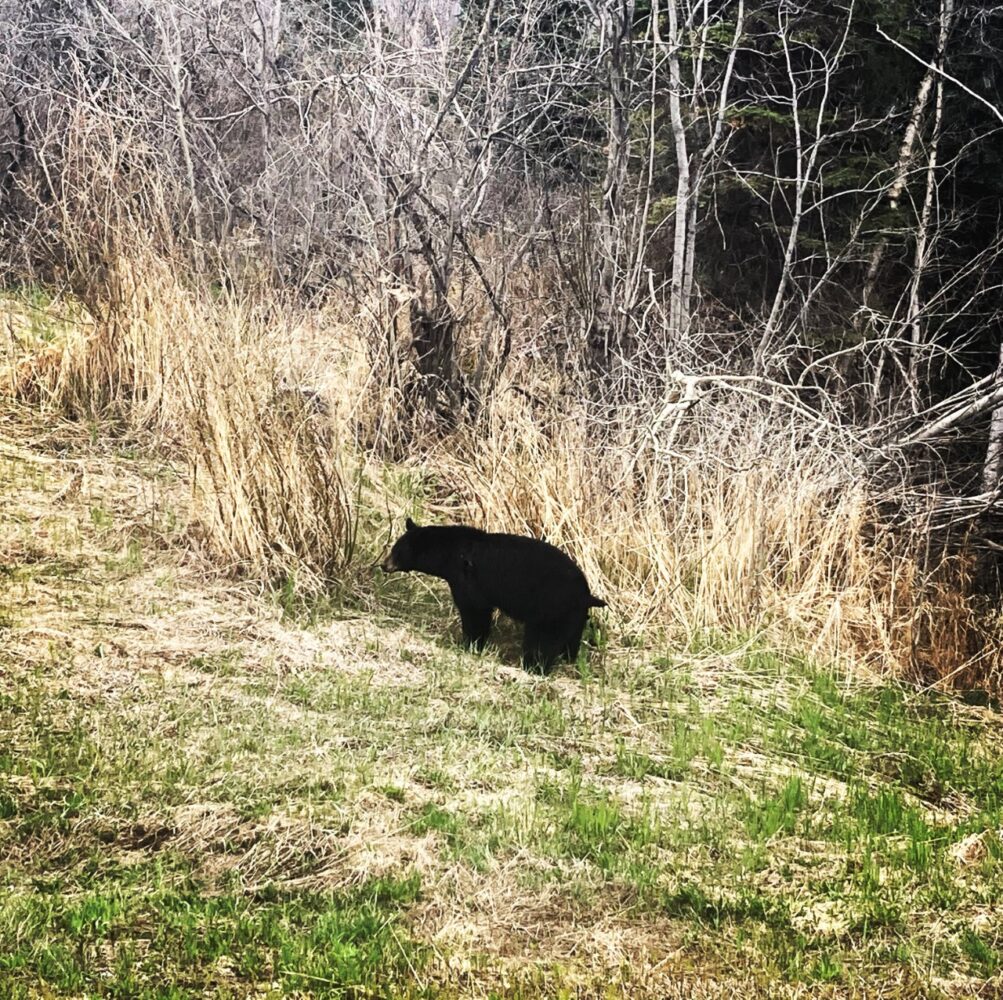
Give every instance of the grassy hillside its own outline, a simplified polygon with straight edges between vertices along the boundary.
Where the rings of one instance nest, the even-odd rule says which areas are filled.
[[[191,485],[165,462],[18,414],[0,424],[0,944],[0,995],[5,996],[720,996],[989,996],[1003,988],[1003,719],[996,708],[884,683],[864,683],[736,637],[706,633],[686,649],[624,639],[613,610],[602,622],[588,661],[543,680],[516,667],[514,631],[481,657],[463,653],[446,588],[421,580],[359,576],[351,600],[305,606],[234,583],[180,542]]]

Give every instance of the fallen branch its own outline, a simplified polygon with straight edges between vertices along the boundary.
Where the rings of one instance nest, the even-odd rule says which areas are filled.
[[[890,450],[922,443],[936,437],[967,419],[975,417],[991,409],[1003,402],[1003,384],[986,395],[974,401],[953,410],[931,423],[885,446],[882,451],[886,452]]]

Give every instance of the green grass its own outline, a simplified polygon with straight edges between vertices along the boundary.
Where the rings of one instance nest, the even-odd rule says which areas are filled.
[[[292,891],[277,885],[246,885],[238,865],[218,879],[205,874],[203,853],[171,849],[180,832],[171,827],[170,812],[208,784],[244,823],[208,846],[220,859],[267,844],[267,838],[247,820],[271,815],[273,805],[284,798],[280,779],[269,789],[231,778],[245,746],[276,753],[301,746],[300,733],[267,727],[251,745],[242,738],[244,720],[220,715],[220,706],[187,706],[167,698],[149,711],[134,704],[128,721],[76,705],[70,695],[44,691],[39,674],[23,676],[12,694],[0,697],[0,731],[12,735],[0,756],[0,873],[7,891],[0,900],[0,980],[10,986],[47,987],[64,994],[96,990],[106,996],[164,996],[211,989],[215,995],[244,995],[249,984],[279,984],[282,991],[308,988],[318,995],[344,995],[344,988],[375,980],[404,982],[423,961],[424,950],[413,941],[401,920],[420,895],[420,877],[415,873],[373,880],[343,892]],[[190,760],[176,752],[177,743],[207,736],[207,714],[225,730]],[[301,801],[316,793],[320,806],[331,806],[330,788],[309,789],[299,781],[294,792]],[[307,873],[316,868],[309,843],[302,858],[287,857],[285,868]],[[150,724],[154,716],[172,721],[161,741]],[[135,820],[143,811],[164,817],[165,828]]]
[[[398,995],[419,995],[423,992],[409,983],[414,970],[425,962],[424,950],[413,942],[400,922],[401,914],[420,897],[420,878],[376,879],[346,893],[289,892],[270,885],[251,893],[238,886],[222,890],[202,884],[188,875],[155,867],[140,878],[133,872],[127,885],[97,883],[80,892],[32,890],[8,892],[0,903],[0,978],[9,985],[44,986],[61,993],[94,991],[107,996],[151,997],[184,996],[203,991],[225,996],[245,995],[254,987],[287,992],[308,988],[313,994],[338,996],[377,980],[394,988]]]
[[[282,878],[301,879],[326,868],[331,849],[308,843],[273,869],[242,872],[242,861],[269,843],[268,818],[304,812],[329,831],[351,832],[373,790],[409,837],[431,840],[444,867],[456,865],[487,875],[518,855],[538,859],[522,883],[556,890],[568,906],[616,905],[633,921],[669,920],[693,961],[715,969],[731,952],[762,981],[851,985],[868,982],[887,967],[932,968],[938,976],[992,977],[1000,968],[1000,927],[996,914],[977,922],[1003,891],[998,763],[990,736],[955,703],[886,686],[835,685],[831,674],[802,663],[774,663],[757,699],[742,678],[716,677],[717,689],[701,700],[677,677],[670,702],[646,698],[642,686],[629,693],[615,673],[566,702],[552,682],[530,679],[499,692],[485,683],[478,658],[449,654],[434,662],[435,683],[417,688],[375,685],[373,676],[318,669],[279,682],[248,674],[243,652],[229,647],[188,661],[207,681],[209,695],[195,698],[150,676],[135,693],[110,704],[81,704],[40,666],[0,701],[0,727],[13,735],[12,750],[0,753],[0,842],[12,850],[0,876],[15,889],[0,911],[0,948],[9,980],[67,991],[143,992],[167,976],[176,987],[224,990],[229,982],[281,982],[282,990],[361,982],[402,948],[413,965],[427,954],[405,925],[417,895],[373,889],[382,909],[354,894],[283,891]],[[165,819],[194,799],[228,807],[238,823],[209,848],[224,868],[241,876],[232,884],[208,880],[199,858],[170,847],[177,834],[133,833],[144,810]],[[983,835],[982,857],[962,871],[950,848],[972,833]],[[146,859],[133,869],[114,860],[131,836]],[[277,880],[274,899],[245,888],[263,875]],[[287,710],[262,715],[255,703],[277,692]],[[639,727],[612,728],[619,703]],[[395,931],[359,937],[366,921]],[[411,885],[414,876],[403,870],[387,884]],[[740,669],[763,670],[762,657],[740,663]],[[322,940],[306,928],[326,927],[334,937]],[[392,762],[406,746],[407,767]]]

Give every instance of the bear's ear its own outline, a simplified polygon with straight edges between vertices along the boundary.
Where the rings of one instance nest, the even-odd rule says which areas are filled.
[[[405,522],[407,531],[412,531],[418,527],[412,519],[408,517]]]

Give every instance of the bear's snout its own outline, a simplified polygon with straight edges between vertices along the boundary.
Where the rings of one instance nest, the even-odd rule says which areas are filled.
[[[392,555],[388,555],[387,557],[380,565],[381,570],[385,573],[391,573],[398,570],[398,568],[393,559]]]

